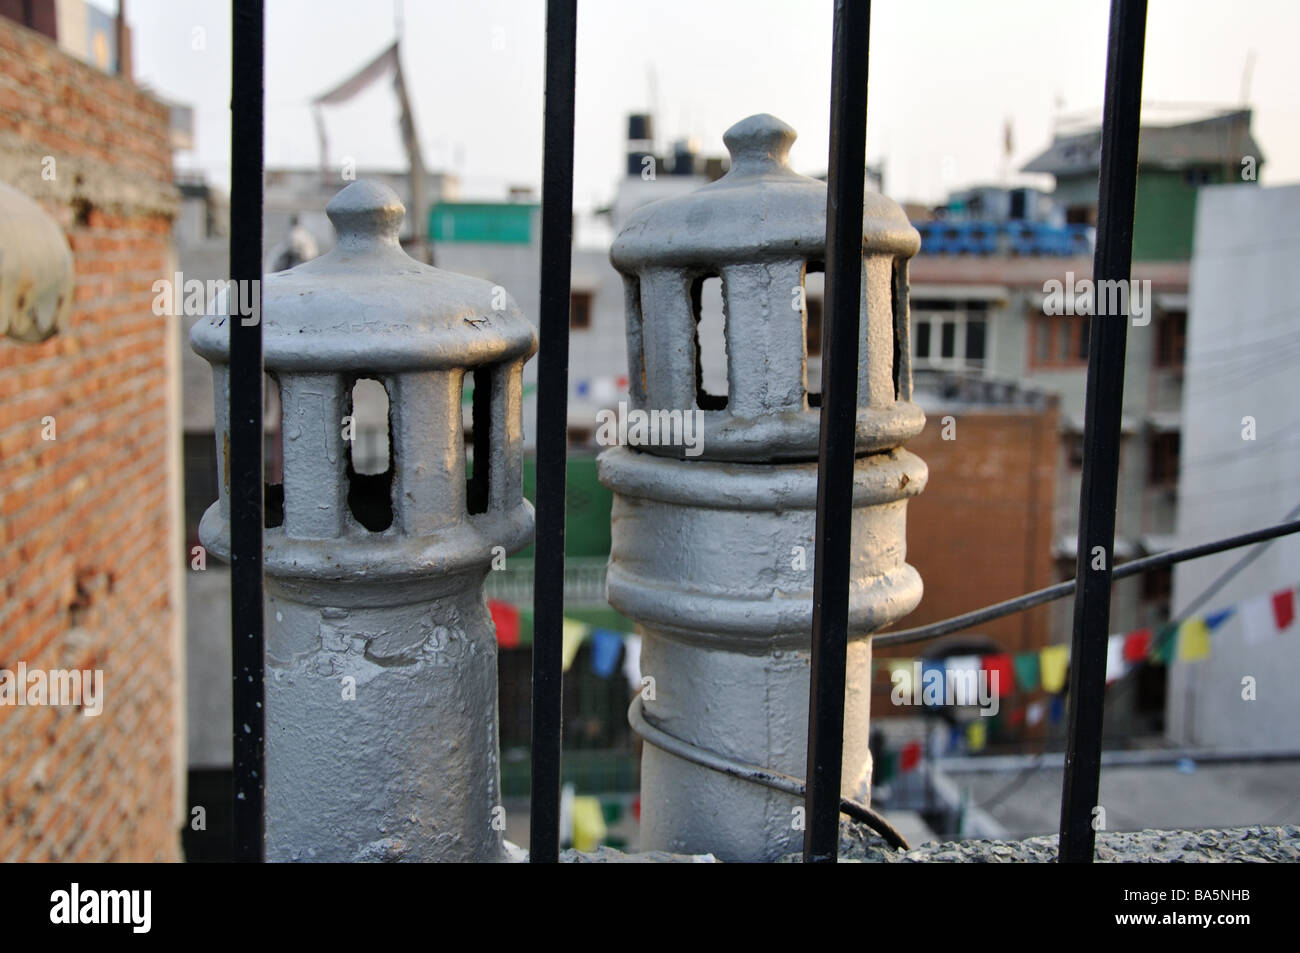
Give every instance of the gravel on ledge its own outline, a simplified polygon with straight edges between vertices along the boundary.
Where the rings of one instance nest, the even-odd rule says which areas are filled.
[[[1258,826],[1240,828],[1166,831],[1097,832],[1096,857],[1099,862],[1120,863],[1291,863],[1300,862],[1300,826]],[[1057,835],[1041,836],[1020,841],[972,840],[924,844],[908,851],[892,850],[868,827],[844,820],[841,827],[840,860],[847,862],[886,863],[1055,863],[1057,858]],[[565,863],[718,863],[711,854],[688,855],[663,852],[627,853],[603,846],[591,852],[564,850],[558,859]],[[801,863],[801,854],[783,856],[781,863]]]
[[[1100,862],[1271,863],[1300,861],[1300,826],[1257,827],[1167,831],[1097,832],[1096,859]],[[907,851],[892,851],[869,827],[845,822],[841,829],[841,859],[848,861],[893,863],[957,862],[972,863],[1054,863],[1057,858],[1057,835],[1041,836],[1020,841],[974,840],[925,844]],[[802,858],[796,854],[782,859],[787,862],[798,862]]]

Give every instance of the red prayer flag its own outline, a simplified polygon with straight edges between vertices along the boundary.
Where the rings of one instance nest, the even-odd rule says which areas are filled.
[[[992,673],[997,672],[997,684],[996,691],[998,697],[1010,694],[1014,686],[1014,671],[1012,655],[1004,653],[984,656],[981,661],[982,666],[988,674],[990,690],[993,689]]]
[[[1125,662],[1135,663],[1145,660],[1149,655],[1152,633],[1150,628],[1144,628],[1127,634],[1123,645],[1122,657]]]
[[[902,748],[900,755],[900,770],[905,773],[914,770],[921,760],[921,755],[922,749],[919,741],[911,741]]]
[[[520,644],[520,620],[519,611],[514,605],[496,600],[489,600],[489,608],[497,634],[498,643],[501,648],[514,648]]]
[[[1293,589],[1286,589],[1273,594],[1272,599],[1273,612],[1276,626],[1279,631],[1283,630],[1290,626],[1295,617],[1294,594]]]

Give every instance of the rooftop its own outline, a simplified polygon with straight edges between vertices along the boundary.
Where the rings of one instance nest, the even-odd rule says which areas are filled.
[[[1238,109],[1224,112],[1194,121],[1163,125],[1144,124],[1141,129],[1139,163],[1149,168],[1180,169],[1196,166],[1239,163],[1242,156],[1251,155],[1263,162],[1262,154],[1250,131],[1251,109]],[[1047,149],[1021,168],[1022,172],[1051,174],[1059,177],[1095,173],[1100,167],[1101,131],[1099,127],[1079,133],[1058,135]]]

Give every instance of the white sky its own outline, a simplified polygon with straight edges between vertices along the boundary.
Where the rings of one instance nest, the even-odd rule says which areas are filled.
[[[1003,124],[1010,118],[1014,131],[1013,170],[1048,144],[1056,116],[1099,111],[1103,88],[1108,4],[1102,0],[877,0],[872,11],[868,161],[885,160],[886,191],[896,198],[937,202],[950,188],[1003,179]],[[465,197],[503,198],[507,184],[540,186],[544,12],[543,0],[267,0],[267,163],[311,167],[320,161],[308,100],[352,73],[392,41],[397,6],[405,8],[404,63],[427,167],[457,171]],[[832,3],[827,0],[579,0],[575,204],[585,210],[608,201],[622,172],[626,113],[655,107],[660,145],[689,134],[710,154],[723,152],[721,134],[730,124],[754,112],[772,112],[799,130],[791,161],[802,172],[826,168]],[[1229,105],[1239,102],[1248,56],[1255,57],[1250,88],[1255,135],[1265,155],[1264,183],[1300,181],[1300,3],[1290,0],[1151,0],[1143,102]],[[220,0],[129,0],[136,79],[196,110],[196,150],[179,157],[181,168],[203,168],[218,185],[229,182],[229,2]],[[353,156],[360,167],[404,168],[394,97],[386,82],[326,114],[332,161]],[[205,49],[193,49],[196,29],[203,31]]]

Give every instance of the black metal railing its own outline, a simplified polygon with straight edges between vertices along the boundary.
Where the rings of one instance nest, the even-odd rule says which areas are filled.
[[[568,354],[571,266],[574,110],[576,63],[576,0],[550,0],[547,4],[544,121],[536,473],[536,551],[535,562],[530,827],[530,859],[533,863],[558,861],[561,784],[562,713],[562,643],[565,537],[565,494],[567,439]]]
[[[838,848],[848,621],[848,599],[856,441],[866,123],[868,102],[869,0],[836,0],[834,13],[828,178],[824,330],[815,542],[811,672],[808,727],[804,857],[805,862],[834,862]]]
[[[1090,316],[1084,445],[1076,571],[1079,588],[1074,607],[1067,736],[1058,857],[1063,862],[1091,862],[1094,846],[1093,814],[1099,789],[1106,660],[1109,624],[1128,314]],[[1130,280],[1137,169],[1146,13],[1146,0],[1112,0],[1110,20],[1100,163],[1097,240],[1092,280]]]
[[[228,291],[230,427],[230,507],[231,541],[233,800],[234,860],[248,862],[264,859],[264,760],[263,427],[263,362],[260,288],[263,251],[264,13],[262,0],[234,0],[232,14],[230,277],[237,284]],[[235,303],[241,299],[254,301],[257,320],[247,325]],[[249,281],[257,299],[234,290]]]
[[[739,765],[681,745],[681,756],[806,798],[805,860],[831,863],[837,858],[846,658],[851,485],[854,456],[870,0],[835,0],[827,216],[826,332],[819,456],[807,781],[775,775],[761,766]],[[532,716],[531,859],[538,863],[558,860],[560,791],[566,428],[573,176],[576,0],[547,0],[542,224]],[[1091,862],[1094,844],[1091,822],[1099,781],[1105,657],[1112,581],[1151,569],[1300,531],[1300,520],[1112,567],[1127,315],[1091,317],[1077,577],[1067,750],[1061,821],[1060,859]],[[262,327],[231,320],[230,390],[235,826],[235,859],[254,862],[263,858]],[[1128,280],[1130,274],[1146,0],[1112,0],[1103,127],[1094,279]],[[233,11],[231,278],[260,281],[262,256],[263,0],[234,0]],[[921,641],[1073,594],[1074,580],[950,620],[876,637],[885,644]]]

